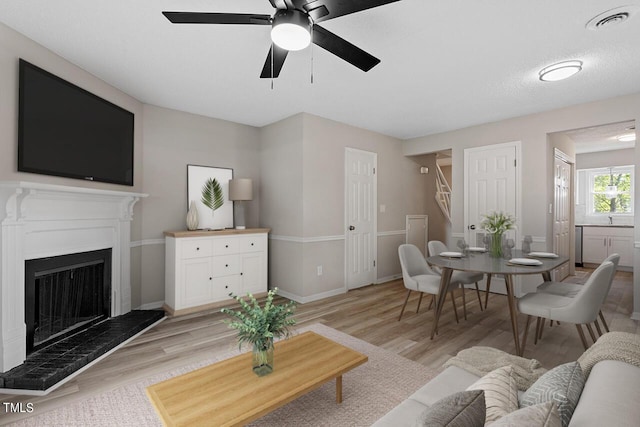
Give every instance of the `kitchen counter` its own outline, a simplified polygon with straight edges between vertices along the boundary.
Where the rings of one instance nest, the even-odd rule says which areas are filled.
[[[634,226],[632,225],[612,224],[576,224],[576,226],[581,227],[599,227],[618,228],[634,228]]]

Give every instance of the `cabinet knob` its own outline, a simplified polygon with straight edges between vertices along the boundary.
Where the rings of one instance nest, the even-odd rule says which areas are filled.
[[[209,280],[212,280],[212,277],[209,277]]]
[[[198,247],[196,249],[198,252],[200,248]]]
[[[254,246],[254,243],[251,243],[251,246]]]
[[[226,245],[225,244],[225,248],[228,248],[230,246]]]
[[[241,271],[240,275],[242,276],[243,274]]]
[[[229,265],[227,264],[225,264],[225,267],[229,267]]]
[[[227,289],[230,287],[227,285],[225,285],[225,288]]]

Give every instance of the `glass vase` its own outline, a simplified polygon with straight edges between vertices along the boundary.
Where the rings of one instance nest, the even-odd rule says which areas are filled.
[[[491,257],[497,258],[501,258],[503,255],[503,247],[502,249],[503,241],[503,233],[492,233],[491,236],[491,240],[489,249],[489,253]]]
[[[273,360],[274,352],[273,339],[270,338],[261,343],[253,343],[252,364],[254,373],[259,376],[264,376],[270,374],[273,370]]]

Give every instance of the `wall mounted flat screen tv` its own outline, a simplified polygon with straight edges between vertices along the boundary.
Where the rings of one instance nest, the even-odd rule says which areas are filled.
[[[19,112],[18,135],[18,171],[74,178],[133,186],[134,114],[54,75],[20,58],[19,67]]]

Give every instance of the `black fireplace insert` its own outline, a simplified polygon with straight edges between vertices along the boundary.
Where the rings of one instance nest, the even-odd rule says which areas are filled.
[[[26,345],[28,354],[87,328],[110,317],[111,297],[111,249],[100,250],[25,261],[25,319],[27,330]]]

